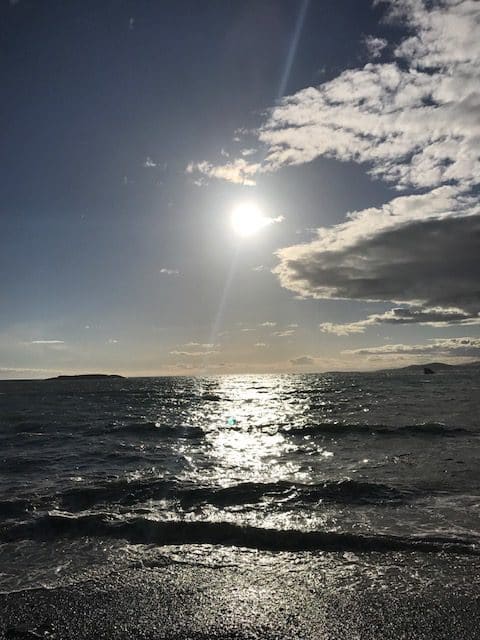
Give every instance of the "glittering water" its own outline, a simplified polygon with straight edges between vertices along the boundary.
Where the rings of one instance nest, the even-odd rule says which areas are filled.
[[[480,399],[478,369],[457,368],[429,376],[416,372],[317,375],[241,376],[11,382],[0,382],[0,590],[53,582],[95,565],[111,562],[121,548],[123,556],[146,561],[154,549],[183,545],[181,553],[195,560],[198,548],[248,547],[277,552],[310,553],[335,550],[354,553],[408,550],[466,554],[477,553],[480,536],[480,476],[478,469]]]

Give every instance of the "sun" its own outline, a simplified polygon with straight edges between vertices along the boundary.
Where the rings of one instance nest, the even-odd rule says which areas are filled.
[[[252,236],[269,224],[269,219],[265,217],[259,207],[255,203],[248,202],[237,205],[232,212],[231,220],[232,226],[237,235],[244,237]]]

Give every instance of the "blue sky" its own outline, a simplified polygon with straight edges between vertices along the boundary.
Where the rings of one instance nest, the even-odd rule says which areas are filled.
[[[367,369],[440,359],[457,363],[480,356],[478,267],[479,217],[480,8],[471,0],[371,2],[365,0],[307,1],[73,2],[22,0],[0,3],[0,50],[2,135],[0,197],[0,377],[40,377],[61,372],[110,371],[133,375]],[[248,202],[266,222],[262,229],[244,239],[231,226],[232,211]]]

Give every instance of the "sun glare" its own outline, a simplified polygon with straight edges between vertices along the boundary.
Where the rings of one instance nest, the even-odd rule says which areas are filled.
[[[269,219],[265,217],[258,206],[254,203],[244,203],[239,205],[233,210],[231,220],[234,231],[240,236],[245,237],[253,235],[269,224]]]

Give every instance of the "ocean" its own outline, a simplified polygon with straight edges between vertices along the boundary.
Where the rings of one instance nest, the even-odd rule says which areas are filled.
[[[2,593],[76,583],[91,575],[130,566],[157,568],[175,562],[212,567],[257,562],[280,563],[285,553],[291,566],[320,565],[330,552],[342,558],[337,570],[353,585],[351,567],[361,565],[380,588],[387,572],[395,569],[395,553],[412,553],[408,570],[417,583],[440,579],[445,586],[458,580],[459,568],[480,554],[480,475],[479,471],[480,401],[478,368],[457,367],[426,376],[420,371],[299,375],[251,375],[0,382],[0,589]],[[442,559],[432,576],[432,558]],[[391,557],[390,569],[380,558]]]

